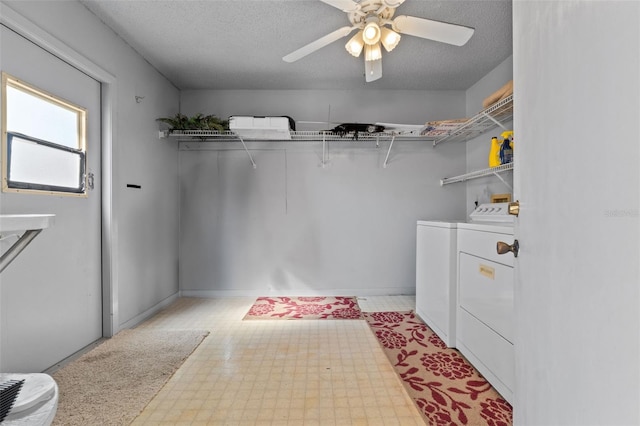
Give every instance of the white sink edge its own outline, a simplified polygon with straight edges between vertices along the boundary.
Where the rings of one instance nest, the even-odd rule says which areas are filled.
[[[43,229],[52,226],[55,221],[55,214],[2,214],[0,217],[0,232],[30,230]]]

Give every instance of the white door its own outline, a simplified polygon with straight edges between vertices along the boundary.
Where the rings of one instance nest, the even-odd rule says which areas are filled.
[[[94,189],[89,191],[87,198],[52,195],[4,193],[0,195],[0,211],[5,214],[40,213],[52,213],[56,215],[54,226],[45,230],[2,272],[0,287],[0,362],[0,372],[36,372],[44,370],[96,340],[102,336],[101,269],[100,118],[100,84],[96,81],[7,28],[0,25],[0,69],[37,88],[87,109],[87,172],[94,175]]]
[[[514,58],[515,196],[521,200],[520,216],[516,220],[515,232],[520,244],[520,253],[516,261],[515,311],[516,315],[516,382],[514,423],[524,425],[640,425],[640,171],[640,2],[588,1],[559,2],[513,1]]]

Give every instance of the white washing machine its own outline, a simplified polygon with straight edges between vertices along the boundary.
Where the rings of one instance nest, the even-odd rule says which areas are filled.
[[[456,281],[457,277],[457,267],[456,263],[457,253],[457,223],[438,221],[417,221],[416,270],[416,313],[443,341],[449,347],[455,347],[457,291]]]

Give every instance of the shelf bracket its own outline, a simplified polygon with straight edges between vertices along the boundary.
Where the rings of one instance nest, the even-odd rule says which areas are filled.
[[[511,191],[512,193],[513,189],[512,186],[508,183],[505,180],[498,172],[494,172],[493,174]]]
[[[482,114],[489,119],[494,122],[497,126],[501,127],[504,131],[508,130],[501,122],[497,120],[489,114],[485,112],[482,113]]]
[[[327,163],[326,152],[326,146],[327,142],[326,140],[326,136],[325,132],[322,132],[322,142],[323,144],[322,149],[323,147],[322,154],[322,164],[321,162],[322,168],[326,168],[325,167]]]
[[[41,229],[33,229],[25,231],[23,235],[0,257],[0,273],[17,257],[38,234],[43,230]]]
[[[238,136],[238,138],[241,142],[244,148],[244,149],[248,156],[252,165],[253,169],[256,169],[257,167],[257,166],[254,160],[245,143],[242,137]]]
[[[395,138],[395,133],[392,137],[387,154],[383,165],[383,168],[387,168],[389,156],[390,156],[391,149],[392,149]]]

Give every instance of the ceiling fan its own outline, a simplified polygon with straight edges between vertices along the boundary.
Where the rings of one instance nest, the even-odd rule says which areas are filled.
[[[422,18],[401,15],[392,19],[395,13],[395,9],[406,0],[320,0],[347,13],[351,26],[345,26],[322,37],[298,49],[283,57],[284,62],[294,62],[350,34],[355,30],[359,30],[345,45],[346,51],[358,58],[364,49],[365,71],[365,78],[367,82],[374,81],[382,77],[382,66],[381,61],[382,55],[381,44],[388,53],[397,46],[400,40],[401,34],[405,34],[459,46],[464,45],[474,33],[474,29],[470,27]]]

